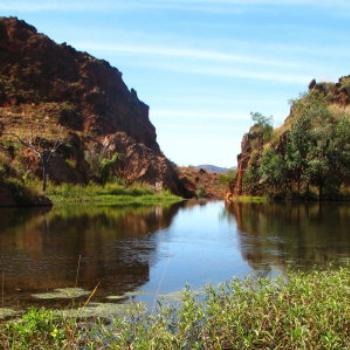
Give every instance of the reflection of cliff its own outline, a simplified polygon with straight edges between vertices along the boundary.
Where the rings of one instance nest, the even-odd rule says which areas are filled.
[[[72,286],[74,285],[77,266],[78,256],[82,256],[79,281],[79,286],[91,289],[100,281],[100,292],[115,294],[126,292],[140,286],[148,280],[150,264],[154,256],[157,242],[152,234],[159,230],[170,226],[173,218],[182,204],[178,204],[167,208],[118,209],[108,208],[78,209],[70,212],[66,209],[58,209],[46,214],[27,212],[24,216],[17,211],[6,211],[8,217],[16,217],[19,221],[15,227],[0,221],[0,271],[5,271],[6,281],[5,285],[7,294],[11,294],[16,289],[21,289],[26,292]]]
[[[350,205],[340,205],[322,203],[306,204],[261,204],[232,203],[227,209],[228,215],[233,217],[236,221],[239,235],[242,255],[254,269],[266,266],[284,268],[287,263],[293,263],[293,266],[308,266],[312,264],[320,264],[344,256],[350,256],[350,237],[349,233],[350,211]]]

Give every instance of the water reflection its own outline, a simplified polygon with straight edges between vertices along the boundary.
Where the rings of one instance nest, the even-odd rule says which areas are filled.
[[[227,207],[226,213],[237,225],[237,232],[239,236],[242,256],[250,265],[254,269],[269,269],[273,266],[283,270],[288,265],[306,268],[319,264],[324,264],[329,262],[347,260],[350,255],[350,208],[349,204],[319,203],[299,204],[293,203],[255,204],[235,203]]]
[[[169,293],[182,289],[187,282],[194,288],[200,288],[207,283],[216,284],[235,277],[243,277],[250,273],[265,276],[284,271],[287,265],[299,266],[305,268],[335,260],[347,260],[350,256],[350,205],[317,203],[305,205],[289,204],[236,204],[226,207],[223,202],[200,203],[187,201],[169,207],[137,208],[73,208],[54,209],[48,212],[28,210],[0,210],[0,271],[5,271],[5,300],[7,304],[31,305],[39,302],[32,299],[32,294],[61,288],[74,287],[77,269],[78,257],[82,255],[78,287],[91,290],[100,282],[96,299],[103,300],[108,296],[115,296],[138,290],[148,295],[148,301],[154,301],[157,295]]]
[[[79,273],[79,286],[84,288],[91,289],[100,281],[100,294],[115,293],[122,293],[133,290],[146,282],[149,277],[150,266],[154,261],[157,242],[152,237],[152,233],[168,227],[171,223],[174,216],[181,207],[182,203],[166,208],[159,207],[134,209],[92,208],[75,208],[55,209],[48,213],[38,211],[18,210],[0,210],[0,270],[5,272],[6,296],[24,302],[30,300],[31,293],[65,287],[74,286],[77,270],[78,255],[82,256]]]

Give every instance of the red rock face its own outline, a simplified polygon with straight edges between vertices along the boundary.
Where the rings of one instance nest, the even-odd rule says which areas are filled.
[[[245,172],[248,167],[249,163],[251,159],[252,151],[256,149],[260,150],[263,145],[263,137],[261,133],[254,130],[253,126],[249,132],[249,133],[245,134],[242,140],[241,147],[241,152],[237,158],[237,171],[236,176],[234,180],[230,185],[230,192],[235,196],[239,196],[244,194],[243,187],[243,180]]]
[[[179,170],[181,179],[185,186],[190,192],[195,193],[198,197],[210,199],[224,199],[225,195],[227,191],[227,184],[222,182],[220,176],[221,174],[206,171],[205,169],[199,169],[195,167],[180,167]]]
[[[66,44],[57,44],[46,36],[37,32],[35,28],[16,18],[0,18],[0,122],[9,130],[14,131],[25,128],[39,115],[44,115],[45,131],[55,131],[59,125],[64,129],[65,135],[78,139],[70,156],[77,164],[73,170],[61,155],[53,160],[49,170],[50,178],[57,181],[83,182],[89,180],[87,165],[83,158],[87,142],[99,144],[111,139],[117,152],[123,152],[123,161],[119,166],[119,174],[129,181],[146,181],[159,188],[170,188],[174,193],[190,196],[177,176],[176,168],[162,153],[156,139],[156,131],[149,119],[149,107],[139,99],[135,90],[129,90],[122,79],[122,73],[105,61],[99,60],[84,52],[80,52]],[[30,166],[35,167],[35,162],[31,162]]]
[[[243,138],[241,145],[241,152],[237,157],[237,164],[238,164],[236,177],[233,184],[231,184],[231,191],[233,194],[238,196],[243,194],[243,180],[244,174],[249,162],[250,158],[250,151],[251,153],[250,146],[248,140],[248,135],[246,134]]]
[[[156,132],[148,117],[148,106],[139,100],[135,91],[129,90],[123,81],[121,72],[111,66],[105,61],[96,59],[86,53],[80,52],[65,44],[58,45],[46,36],[37,32],[35,28],[14,18],[2,18],[0,22],[0,48],[1,52],[0,61],[0,77],[7,80],[7,86],[3,86],[2,93],[2,105],[14,105],[22,103],[59,102],[69,102],[76,106],[83,121],[84,132],[93,132],[97,134],[107,134],[122,130],[139,142],[159,152],[159,147],[156,141]]]

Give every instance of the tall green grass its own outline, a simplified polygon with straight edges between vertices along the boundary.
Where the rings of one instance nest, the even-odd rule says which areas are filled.
[[[323,271],[304,272],[291,272],[288,277],[276,280],[258,279],[234,280],[218,288],[208,287],[203,298],[198,299],[191,291],[187,290],[183,293],[183,302],[177,306],[161,305],[156,313],[148,313],[138,308],[122,317],[115,318],[109,325],[97,319],[95,323],[63,317],[60,313],[44,310],[30,310],[21,319],[0,325],[0,344],[5,349],[142,349],[276,349],[349,349],[350,341],[350,268],[338,268]]]
[[[66,183],[59,185],[50,183],[45,194],[55,205],[65,205],[74,204],[105,206],[143,206],[167,203],[173,203],[182,199],[166,190],[157,193],[150,185],[142,183],[137,183],[127,186],[116,182],[114,183],[108,183],[104,186],[94,183],[90,183],[86,185],[78,185]],[[29,187],[39,191],[40,186],[39,182],[32,181],[29,185]]]
[[[246,203],[264,203],[268,202],[268,197],[264,196],[257,196],[245,195],[241,195],[243,196],[239,196],[233,197],[233,202]]]

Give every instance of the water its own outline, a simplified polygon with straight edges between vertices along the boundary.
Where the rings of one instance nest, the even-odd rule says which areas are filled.
[[[4,302],[6,306],[19,307],[47,304],[66,306],[69,301],[65,300],[44,301],[33,297],[34,294],[75,286],[79,254],[81,259],[78,277],[78,286],[89,292],[100,282],[95,300],[107,301],[109,296],[119,296],[129,292],[136,292],[137,299],[152,302],[159,296],[181,290],[187,283],[195,290],[209,283],[215,284],[237,277],[241,278],[249,274],[260,276],[271,276],[282,273],[291,265],[306,269],[332,261],[344,262],[350,259],[350,205],[346,204],[236,204],[228,207],[222,202],[183,202],[167,208],[76,208],[54,209],[50,211],[0,209],[0,269],[4,274]]]

